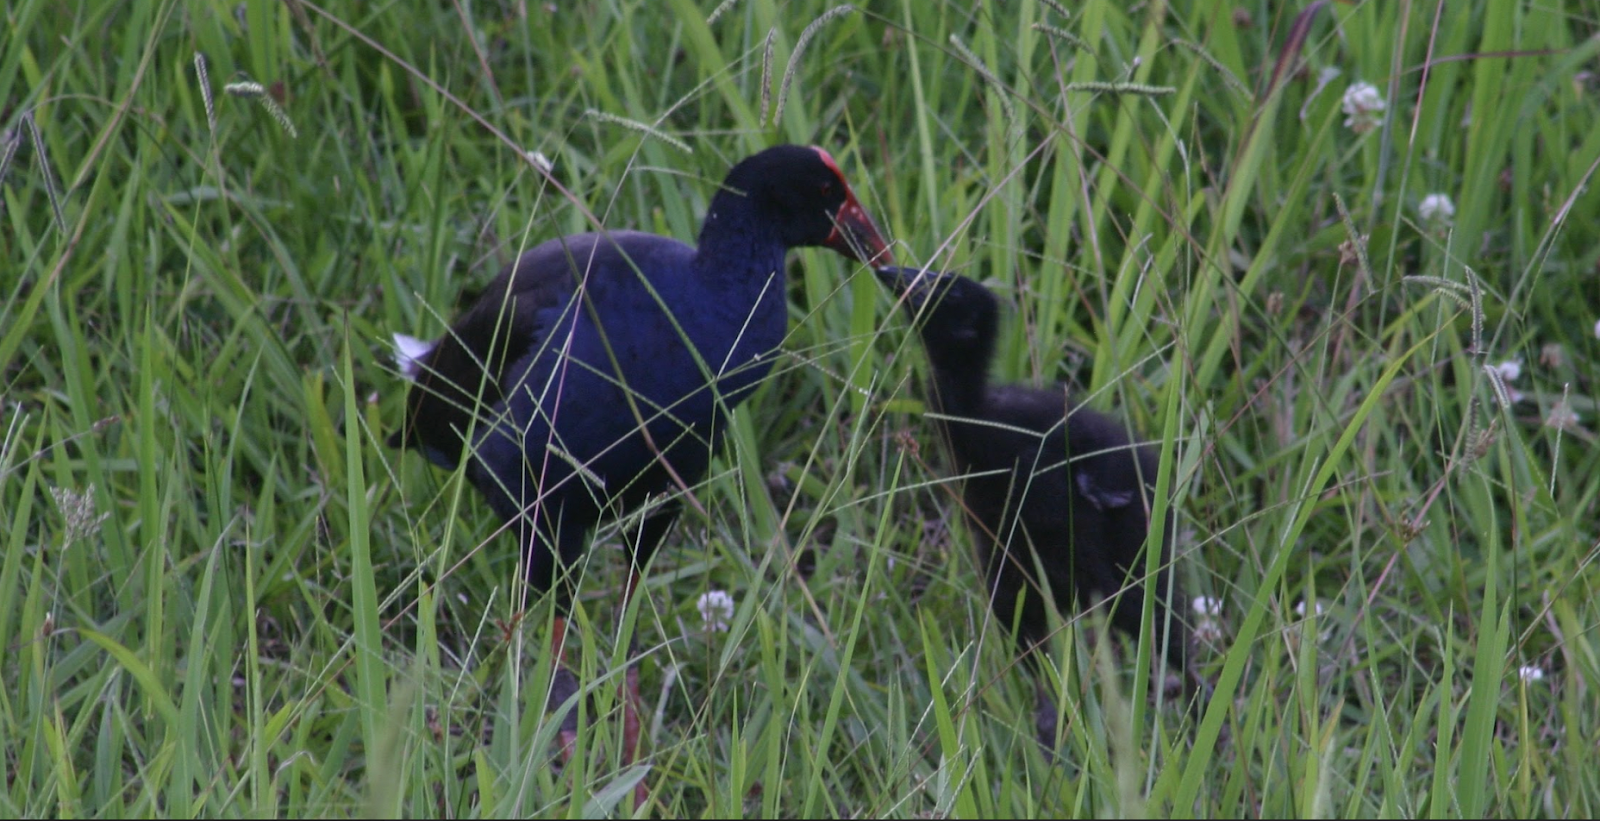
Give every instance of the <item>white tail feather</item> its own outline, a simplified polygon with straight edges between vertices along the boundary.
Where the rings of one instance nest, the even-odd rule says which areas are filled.
[[[404,334],[394,333],[393,337],[395,348],[394,360],[402,376],[409,381],[415,381],[420,372],[421,366],[420,360],[430,354],[436,343],[418,339]]]

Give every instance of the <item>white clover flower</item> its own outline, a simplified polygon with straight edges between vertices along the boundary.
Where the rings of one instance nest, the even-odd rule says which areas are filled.
[[[1581,420],[1578,413],[1563,399],[1553,407],[1544,421],[1545,426],[1564,430],[1576,428]]]
[[[1305,601],[1300,601],[1295,606],[1294,611],[1298,616],[1305,617],[1307,610],[1307,606]],[[1324,605],[1320,602],[1316,602],[1314,606],[1314,611],[1316,615],[1322,615],[1325,611]]]
[[[1215,645],[1221,643],[1225,637],[1222,627],[1217,621],[1208,618],[1199,620],[1195,625],[1193,634],[1196,640],[1202,643]]]
[[[1451,224],[1456,210],[1453,202],[1448,195],[1440,193],[1433,193],[1424,197],[1418,205],[1418,212],[1423,222],[1433,226],[1447,226]]]
[[[1517,380],[1520,376],[1522,368],[1522,361],[1520,357],[1513,359],[1507,360],[1491,366],[1505,382],[1512,382]]]
[[[1373,130],[1383,123],[1383,113],[1388,105],[1375,85],[1364,82],[1358,82],[1347,87],[1342,99],[1342,109],[1347,116],[1344,124],[1356,133],[1361,134]]]
[[[1530,683],[1537,682],[1543,680],[1545,676],[1545,672],[1541,667],[1531,666],[1523,666],[1518,669],[1518,676],[1523,682]]]
[[[1199,616],[1193,628],[1193,635],[1199,641],[1205,644],[1219,644],[1226,636],[1218,618],[1223,610],[1223,599],[1213,597],[1197,596],[1191,602],[1192,609]]]
[[[711,590],[701,595],[698,600],[697,607],[708,630],[726,633],[732,620],[735,605],[732,596],[723,590]]]

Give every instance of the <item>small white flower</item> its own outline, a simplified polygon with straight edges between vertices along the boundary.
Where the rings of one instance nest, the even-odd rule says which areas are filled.
[[[1347,87],[1342,99],[1342,109],[1347,116],[1344,124],[1358,134],[1373,130],[1383,123],[1383,113],[1388,105],[1375,85],[1364,82],[1358,82]]]
[[[538,168],[542,171],[548,174],[553,170],[553,161],[540,151],[533,150],[526,152],[527,158]]]
[[[713,631],[724,632],[728,630],[734,611],[734,601],[730,594],[721,590],[712,590],[700,595],[697,606],[707,629]]]
[[[1510,382],[1516,381],[1520,376],[1522,368],[1522,361],[1520,357],[1515,359],[1507,360],[1491,366],[1505,382]]]
[[[1307,610],[1307,606],[1305,601],[1300,601],[1295,606],[1294,611],[1298,616],[1305,617]],[[1315,614],[1321,616],[1325,611],[1325,606],[1320,602],[1316,602],[1314,606]]]
[[[1541,681],[1545,676],[1545,672],[1541,667],[1531,666],[1521,666],[1518,671],[1519,678],[1524,682],[1531,683]]]
[[[1545,426],[1564,430],[1576,428],[1581,420],[1578,413],[1563,399],[1551,409],[1544,421]]]
[[[1221,626],[1217,621],[1208,618],[1199,620],[1194,626],[1194,637],[1202,643],[1215,645],[1220,643],[1224,640],[1225,636]]]
[[[1202,616],[1215,616],[1220,615],[1222,608],[1222,603],[1221,599],[1202,596],[1196,596],[1192,602],[1192,607],[1196,614]]]
[[[1423,221],[1431,226],[1448,226],[1452,221],[1456,210],[1453,202],[1448,195],[1441,193],[1433,193],[1424,197],[1418,205],[1418,213]]]
[[[1594,333],[1597,339],[1600,339],[1600,320],[1597,320],[1594,329]]]

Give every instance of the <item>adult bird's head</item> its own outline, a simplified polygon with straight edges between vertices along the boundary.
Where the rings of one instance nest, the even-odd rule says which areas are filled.
[[[831,249],[851,259],[871,264],[893,264],[888,244],[854,194],[835,160],[822,148],[781,144],[750,156],[733,167],[713,201],[706,222],[706,230],[732,210],[752,211],[766,224],[776,226],[785,247],[819,246]],[[707,237],[702,231],[702,246]]]

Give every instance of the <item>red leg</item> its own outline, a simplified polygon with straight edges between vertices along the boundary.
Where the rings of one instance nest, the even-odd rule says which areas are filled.
[[[551,635],[551,649],[557,665],[565,665],[567,661],[565,655],[565,640],[567,628],[566,617],[556,616],[552,622]]]
[[[623,708],[623,746],[621,762],[625,767],[633,763],[638,755],[641,730],[640,706],[642,701],[639,691],[638,670],[631,659],[634,642],[630,639],[630,658],[619,693]],[[630,567],[620,615],[624,617],[637,589],[641,576],[637,567]],[[642,779],[635,787],[635,807],[643,806],[649,798],[649,790]]]
[[[637,760],[642,725],[641,718],[638,670],[630,662],[619,687],[623,713],[623,748],[621,752],[621,762],[625,767]],[[552,654],[558,669],[567,669],[565,646],[567,622],[562,616],[553,620],[551,628],[551,644]],[[562,763],[569,762],[576,752],[577,734],[574,730],[564,729],[557,732]],[[625,588],[620,617],[625,615],[628,606],[637,590],[641,577],[637,568],[631,568]],[[635,807],[642,806],[649,800],[649,789],[642,779],[635,787]]]
[[[552,621],[551,634],[551,648],[556,672],[567,668],[567,661],[565,651],[565,643],[567,624],[565,617],[558,616]],[[558,731],[558,739],[563,764],[570,761],[576,751],[577,735],[576,731],[564,728]]]

